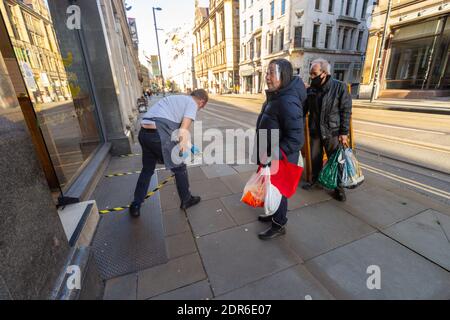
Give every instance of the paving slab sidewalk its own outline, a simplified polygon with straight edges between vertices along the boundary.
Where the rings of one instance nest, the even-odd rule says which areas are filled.
[[[242,166],[217,165],[189,168],[192,192],[202,196],[203,200],[199,205],[184,211],[180,209],[174,184],[161,189],[162,213],[168,262],[155,267],[108,281],[106,287],[105,299],[324,299],[450,299],[450,207],[429,198],[401,188],[385,188],[381,179],[367,172],[365,183],[359,188],[348,193],[346,204],[337,202],[326,191],[318,189],[307,191],[300,188],[290,201],[287,234],[274,240],[265,242],[258,239],[256,234],[270,225],[256,221],[261,210],[250,208],[240,203],[242,189],[255,167],[250,165]],[[380,271],[381,289],[369,289],[373,270]],[[158,180],[163,180],[169,173],[158,170]]]

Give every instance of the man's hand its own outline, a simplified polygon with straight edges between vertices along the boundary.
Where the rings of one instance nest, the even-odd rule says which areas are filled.
[[[186,152],[190,152],[190,134],[189,129],[192,123],[192,119],[184,117],[179,130],[178,136],[180,152],[184,154]]]
[[[188,152],[189,150],[189,148],[187,144],[185,143],[181,143],[181,141],[179,145],[180,153],[184,154]]]
[[[339,138],[340,143],[343,144],[343,145],[348,147],[349,146],[348,135],[340,135]]]

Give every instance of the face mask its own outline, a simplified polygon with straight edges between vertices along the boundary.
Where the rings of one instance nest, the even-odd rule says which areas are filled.
[[[317,88],[321,86],[321,83],[323,79],[322,80],[321,75],[318,76],[314,78],[310,80],[312,81],[310,82],[312,87],[316,87]]]

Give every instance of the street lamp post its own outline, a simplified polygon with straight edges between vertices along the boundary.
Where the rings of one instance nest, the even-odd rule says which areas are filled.
[[[370,100],[370,102],[373,102],[375,98],[376,92],[379,91],[380,81],[379,82],[380,77],[381,65],[382,55],[385,45],[386,38],[388,29],[388,22],[390,17],[392,5],[392,0],[389,0],[387,9],[386,14],[384,29],[378,54],[377,62],[373,84]]]
[[[163,10],[159,7],[153,7],[152,10],[153,10],[153,14],[155,30],[157,44],[158,54],[160,69],[160,73],[162,81],[162,86],[163,96],[165,96],[165,92],[164,87],[165,85],[163,73],[162,66],[160,51],[158,34],[158,30],[156,21],[155,10],[159,11]]]

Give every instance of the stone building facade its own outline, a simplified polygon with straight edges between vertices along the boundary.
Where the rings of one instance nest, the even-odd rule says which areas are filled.
[[[196,1],[195,12],[195,20],[193,34],[195,38],[194,51],[194,66],[196,82],[198,87],[206,89],[212,93],[228,93],[238,91],[239,70],[238,66],[239,60],[239,0],[210,0],[209,7],[199,7],[198,1]]]
[[[174,83],[175,91],[188,92],[194,88],[193,44],[194,44],[192,33],[192,25],[186,23],[185,25],[177,27],[166,34],[165,46],[166,46],[170,63],[168,66],[167,79]]]
[[[240,63],[241,93],[259,93],[264,89],[264,75],[270,60],[277,58],[286,58],[293,64],[294,72],[307,81],[310,64],[314,59],[321,57],[330,62],[334,77],[352,85],[356,94],[359,84],[366,46],[372,6],[371,2],[367,0],[318,0],[312,1],[290,0],[241,0],[240,4],[241,50]]]
[[[38,104],[65,101],[70,99],[71,95],[66,72],[64,68],[63,62],[48,9],[43,0],[2,0],[0,3],[0,9],[2,13],[17,57],[31,94],[31,99]]]

